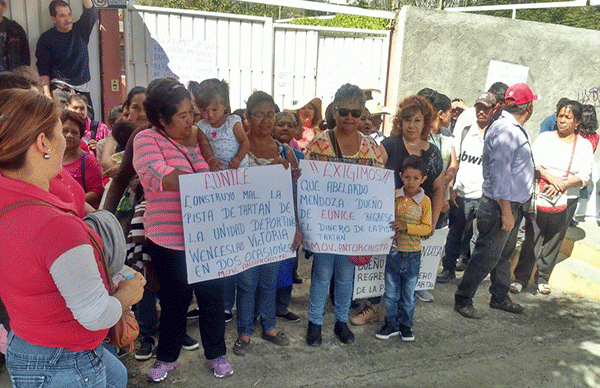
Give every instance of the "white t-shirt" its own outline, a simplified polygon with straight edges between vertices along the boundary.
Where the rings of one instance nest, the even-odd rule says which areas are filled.
[[[462,131],[465,126],[470,125],[476,124],[476,112],[474,107],[470,107],[463,111],[458,117],[453,130],[453,137],[456,139],[461,137]]]
[[[482,194],[483,177],[482,168],[482,156],[484,144],[484,138],[480,133],[475,116],[470,123],[471,126],[463,140],[462,137],[463,125],[455,127],[454,148],[456,154],[459,161],[459,167],[455,179],[454,189],[456,190],[458,196],[469,199],[474,199],[481,198]],[[465,125],[470,125],[466,122]]]
[[[548,172],[556,176],[564,177],[568,168],[573,148],[573,143],[566,143],[560,140],[556,131],[540,133],[536,139],[532,147],[534,161],[537,166],[541,166]],[[569,174],[569,176],[578,176],[584,184],[590,179],[592,170],[593,158],[593,149],[591,143],[586,139],[579,136],[577,142]],[[579,196],[579,191],[581,186],[571,186],[566,191],[568,198],[575,198]]]
[[[239,144],[235,136],[233,129],[234,125],[239,122],[241,123],[241,119],[239,116],[231,114],[227,118],[221,127],[217,128],[213,128],[206,120],[201,120],[198,124],[199,128],[203,131],[208,138],[213,154],[220,161],[222,169],[227,169],[229,163],[236,155],[239,149]],[[248,158],[246,154],[240,163],[240,167],[248,167]]]

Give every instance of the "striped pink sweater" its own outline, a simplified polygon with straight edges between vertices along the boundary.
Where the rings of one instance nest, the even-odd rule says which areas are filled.
[[[162,178],[176,169],[190,173],[197,172],[205,172],[209,171],[208,165],[204,159],[198,146],[194,148],[188,148],[178,143],[173,144],[161,134],[152,128],[141,132],[134,138],[134,156],[133,163],[144,190],[146,202],[146,210],[144,218],[144,225],[147,237],[159,246],[175,250],[184,250],[184,241],[180,199],[180,192],[162,190]],[[184,152],[194,164],[193,170],[188,159],[184,156]]]

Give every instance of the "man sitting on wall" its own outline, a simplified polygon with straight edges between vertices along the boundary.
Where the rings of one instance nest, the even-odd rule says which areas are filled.
[[[41,35],[38,41],[36,49],[37,66],[45,93],[50,97],[50,81],[61,81],[67,84],[80,93],[85,95],[90,102],[90,78],[88,44],[92,29],[97,20],[97,13],[91,0],[82,0],[83,12],[79,20],[74,23],[70,6],[64,0],[53,0],[49,5],[50,16],[55,26]]]

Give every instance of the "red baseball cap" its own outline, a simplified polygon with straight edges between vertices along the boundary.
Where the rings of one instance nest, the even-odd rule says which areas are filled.
[[[531,89],[527,84],[523,83],[518,83],[506,89],[505,98],[505,105],[520,105],[525,104],[538,99],[538,95],[534,94]]]

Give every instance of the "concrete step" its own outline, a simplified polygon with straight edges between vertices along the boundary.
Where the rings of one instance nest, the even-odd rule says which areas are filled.
[[[569,227],[562,245],[557,263],[552,273],[549,283],[552,288],[566,293],[580,296],[592,300],[600,301],[600,230],[595,220],[579,223],[578,227]]]
[[[600,268],[590,264],[585,260],[573,257],[566,258],[555,266],[549,281],[549,285],[554,289],[567,293],[583,297],[592,300],[600,301]]]

